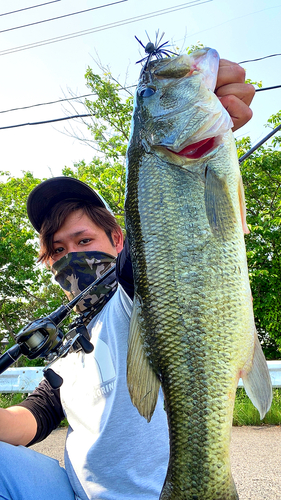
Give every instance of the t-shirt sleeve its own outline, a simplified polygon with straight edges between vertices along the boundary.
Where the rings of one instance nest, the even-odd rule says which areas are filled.
[[[116,267],[116,272],[117,280],[131,299],[133,299],[134,293],[134,288],[133,273],[131,259],[129,251],[129,246],[128,241],[126,238],[123,250],[119,254],[117,258]]]
[[[37,433],[31,442],[26,446],[30,446],[45,439],[60,423],[65,418],[60,399],[60,389],[54,390],[51,386],[48,381],[44,379],[35,390],[35,391],[28,396],[23,402],[18,405],[27,408],[32,413],[36,420],[37,424]]]

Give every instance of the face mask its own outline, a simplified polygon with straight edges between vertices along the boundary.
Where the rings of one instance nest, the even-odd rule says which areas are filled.
[[[95,251],[86,251],[84,252],[77,252],[69,253],[52,265],[51,269],[55,277],[55,279],[64,291],[70,301],[74,298],[88,286],[103,275],[107,270],[115,264],[116,258],[106,253]],[[78,313],[82,313],[87,317],[93,317],[93,309],[97,313],[109,299],[116,290],[117,283],[111,274],[111,282],[109,285],[101,284],[96,288],[92,294],[90,293],[77,304],[73,309]]]

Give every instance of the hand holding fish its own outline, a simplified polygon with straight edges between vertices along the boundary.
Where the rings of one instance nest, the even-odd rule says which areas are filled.
[[[233,121],[234,127],[231,129],[234,131],[246,124],[252,118],[252,111],[249,107],[255,94],[255,88],[250,84],[245,84],[245,71],[239,64],[223,59],[220,60],[217,82],[215,92],[219,99],[230,115]]]

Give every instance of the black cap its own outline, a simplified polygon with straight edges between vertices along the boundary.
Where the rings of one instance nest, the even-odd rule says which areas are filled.
[[[88,201],[97,206],[110,210],[103,198],[87,185],[77,179],[63,176],[51,178],[37,185],[31,192],[27,201],[27,211],[29,219],[35,229],[39,232],[43,223],[45,218],[54,205],[61,201],[66,200],[76,201],[77,200]]]

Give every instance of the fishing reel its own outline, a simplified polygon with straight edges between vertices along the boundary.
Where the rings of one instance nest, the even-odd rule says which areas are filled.
[[[63,379],[51,369],[51,365],[61,358],[66,356],[70,350],[75,351],[83,350],[86,354],[92,352],[94,348],[92,344],[86,327],[83,320],[83,314],[79,315],[70,325],[65,336],[63,332],[59,327],[64,320],[68,317],[77,303],[85,297],[91,292],[94,293],[95,290],[101,283],[108,286],[110,291],[112,290],[111,285],[116,281],[115,266],[113,266],[100,278],[95,281],[91,284],[71,301],[67,304],[61,306],[54,311],[49,316],[37,319],[21,329],[15,338],[16,344],[6,351],[0,358],[0,375],[24,354],[28,359],[45,358],[49,363],[43,370],[44,376],[55,390],[63,384]],[[96,301],[95,306],[96,313],[100,310]]]

